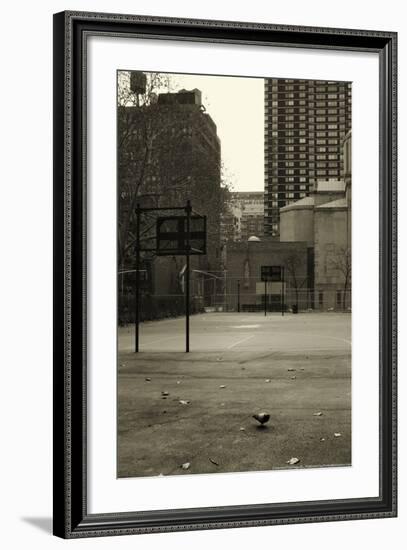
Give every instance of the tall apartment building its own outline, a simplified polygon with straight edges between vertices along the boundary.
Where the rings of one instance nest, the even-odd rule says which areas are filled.
[[[235,204],[239,205],[241,211],[240,240],[246,241],[251,236],[261,237],[264,233],[264,195],[263,190],[259,192],[236,192],[232,193],[232,198]]]
[[[210,265],[218,266],[220,251],[220,202],[221,146],[215,123],[202,105],[200,90],[195,89],[191,91],[183,90],[176,93],[160,93],[154,102],[147,106],[119,106],[118,111],[118,134],[119,138],[118,173],[119,197],[119,230],[128,227],[129,210],[137,201],[144,207],[171,206],[180,207],[186,204],[187,199],[191,200],[194,209],[207,217],[208,242],[206,259]],[[135,217],[131,216],[130,222],[135,225]]]
[[[310,194],[317,180],[336,180],[343,179],[343,149],[342,144],[346,134],[351,128],[351,83],[347,82],[285,79],[265,79],[265,201],[264,228],[265,234],[278,237],[279,233],[279,209]]]

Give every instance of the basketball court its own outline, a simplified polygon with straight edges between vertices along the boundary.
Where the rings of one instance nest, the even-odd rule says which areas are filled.
[[[350,352],[351,344],[351,332],[350,315],[341,313],[303,313],[296,315],[290,314],[268,313],[266,317],[261,313],[209,313],[190,316],[190,352],[225,352],[233,350],[239,352],[274,351],[274,352],[337,351]],[[185,317],[143,323],[140,327],[140,352],[181,352],[185,351]],[[134,352],[134,326],[119,328],[118,342],[119,352]]]
[[[293,467],[341,466],[351,464],[351,315],[342,313],[263,314],[259,313],[209,313],[190,316],[190,352],[185,354],[185,317],[141,323],[139,327],[139,353],[134,353],[135,338],[133,324],[118,330],[118,477],[265,470]],[[262,411],[268,412],[272,418],[262,429],[251,416]],[[295,466],[288,466],[287,461],[294,457],[300,460]],[[186,471],[180,467],[185,462],[191,464]]]

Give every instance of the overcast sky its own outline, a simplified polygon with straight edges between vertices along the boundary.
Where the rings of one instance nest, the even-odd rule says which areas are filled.
[[[182,88],[191,90],[198,87],[202,93],[202,101],[207,111],[217,126],[217,132],[221,142],[221,155],[226,177],[233,182],[233,191],[264,191],[264,80],[260,78],[214,76],[201,75],[171,74],[171,91],[175,92]]]
[[[184,88],[188,89],[199,88],[202,92],[202,101],[208,113],[212,118],[217,126],[217,132],[221,142],[221,156],[226,169],[226,174],[232,176],[235,191],[264,191],[264,80],[260,78],[234,77],[194,75],[172,75],[174,91]]]

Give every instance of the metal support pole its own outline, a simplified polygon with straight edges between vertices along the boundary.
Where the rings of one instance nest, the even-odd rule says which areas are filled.
[[[188,200],[187,205],[185,209],[186,213],[186,270],[185,275],[186,279],[185,284],[185,303],[186,325],[186,353],[189,353],[190,343],[190,278],[190,218],[192,210],[190,200]]]
[[[264,289],[264,314],[266,317],[267,313],[267,279],[265,279],[264,284],[265,284]]]
[[[283,317],[284,315],[284,306],[285,308],[284,299],[284,267],[282,267],[282,282],[281,299],[281,311]]]
[[[228,271],[224,270],[223,293],[223,311],[228,311],[227,296],[227,277],[226,279],[227,272]]]
[[[240,280],[238,280],[237,285],[237,310],[239,314],[240,312]]]
[[[135,298],[136,300],[135,323],[135,352],[138,353],[139,351],[139,323],[140,301],[140,205],[138,202],[136,209],[136,268],[136,294]]]

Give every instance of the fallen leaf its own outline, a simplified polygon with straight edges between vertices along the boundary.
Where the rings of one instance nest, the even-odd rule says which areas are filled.
[[[226,388],[226,385],[220,385],[219,388],[221,389]]]
[[[291,380],[295,380],[296,378],[296,376],[292,376],[291,379]]]
[[[151,380],[152,379],[148,377],[144,379],[146,380],[144,381],[150,382]]]
[[[191,464],[189,463],[191,462],[187,462],[183,464],[182,463],[181,468],[185,470],[189,469]]]
[[[320,441],[323,442],[325,441],[325,438],[320,438]]]
[[[339,433],[334,433],[334,437],[337,438],[342,436],[342,434],[338,432]]]
[[[266,379],[265,381],[266,383],[270,383],[272,381],[270,379]]]
[[[179,400],[179,403],[182,405],[186,405],[190,404],[190,401],[188,400]]]
[[[300,462],[300,459],[296,458],[297,457],[293,457],[287,461],[285,462],[290,465],[294,465]]]
[[[245,431],[245,428],[244,427],[240,427],[240,431]]]
[[[209,461],[213,464],[217,466],[219,466],[219,463],[214,460],[213,459],[209,457]]]
[[[177,383],[176,381],[177,385],[181,384],[181,381],[177,381]]]
[[[321,412],[320,412],[313,413],[313,416],[318,416],[318,417],[323,415],[323,413]]]
[[[289,368],[286,370],[290,372],[291,371],[296,371],[296,369],[294,368]]]
[[[161,394],[163,396],[169,396],[169,392],[167,391],[162,391]]]

